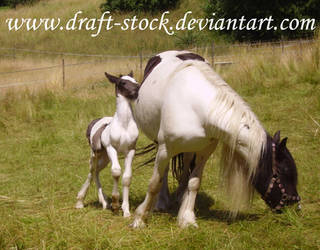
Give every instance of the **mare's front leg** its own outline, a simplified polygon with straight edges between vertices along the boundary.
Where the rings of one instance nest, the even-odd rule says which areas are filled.
[[[112,193],[112,203],[111,205],[113,210],[116,212],[118,211],[120,206],[119,201],[120,193],[119,195],[118,186],[119,178],[121,174],[121,168],[118,159],[118,154],[116,150],[113,146],[110,145],[106,148],[108,156],[111,162],[111,172],[114,182]]]
[[[149,211],[150,211],[154,203],[161,186],[166,169],[168,165],[169,159],[168,153],[165,144],[161,144],[160,146],[159,144],[158,151],[156,157],[154,169],[152,177],[151,177],[147,193],[145,199],[142,204],[141,203],[135,212],[135,217],[134,222],[130,225],[134,228],[136,228],[143,227],[145,224],[145,220]]]
[[[207,148],[201,151],[196,153],[194,159],[195,163],[195,167],[192,172],[188,182],[187,190],[186,190],[182,199],[182,203],[179,210],[178,217],[178,222],[179,226],[183,228],[187,227],[191,225],[195,227],[199,227],[196,222],[196,218],[194,213],[194,209],[195,201],[198,190],[200,187],[201,179],[203,171],[205,164],[209,157],[215,149],[218,143],[216,142],[207,147]]]
[[[131,183],[132,173],[132,161],[135,154],[135,150],[133,149],[126,154],[125,161],[124,160],[125,169],[122,177],[123,193],[123,201],[122,205],[123,215],[124,217],[128,217],[132,214],[130,214],[129,199],[129,188]]]

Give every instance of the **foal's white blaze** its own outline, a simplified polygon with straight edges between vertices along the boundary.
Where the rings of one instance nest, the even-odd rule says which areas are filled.
[[[227,188],[231,194],[235,213],[241,206],[241,201],[248,201],[251,197],[251,191],[250,178],[254,175],[258,162],[261,150],[266,141],[266,133],[256,117],[247,105],[212,69],[206,62],[195,60],[181,60],[175,56],[187,52],[170,51],[159,54],[161,61],[151,72],[140,88],[138,99],[135,103],[135,118],[139,126],[149,138],[159,143],[159,148],[156,156],[155,167],[146,197],[143,203],[137,208],[133,227],[143,226],[145,218],[153,203],[169,161],[175,155],[182,152],[192,152],[196,153],[195,167],[190,177],[179,212],[178,219],[179,225],[183,227],[191,225],[196,226],[194,211],[195,198],[200,185],[203,168],[210,154],[214,151],[219,140],[224,144],[222,173],[225,178]]]
[[[123,153],[125,157],[124,165],[125,169],[122,177],[123,193],[123,199],[122,208],[124,217],[130,217],[129,196],[129,187],[131,183],[132,171],[131,165],[135,152],[135,147],[139,132],[135,121],[133,117],[130,101],[119,92],[116,101],[116,111],[113,117],[105,117],[97,121],[93,126],[90,133],[90,144],[92,144],[94,136],[104,125],[108,124],[102,132],[100,138],[100,144],[99,151],[95,151],[93,146],[90,161],[90,172],[86,181],[79,192],[77,198],[78,200],[76,206],[78,208],[82,208],[84,199],[90,184],[93,174],[94,176],[98,191],[99,202],[102,204],[105,210],[107,206],[107,201],[104,194],[103,194],[99,178],[99,173],[111,160],[111,171],[114,181],[112,193],[112,208],[117,211],[119,207],[119,196],[118,186],[119,178],[121,175],[121,167],[118,160],[118,153]],[[123,76],[122,79],[137,83],[131,76]]]

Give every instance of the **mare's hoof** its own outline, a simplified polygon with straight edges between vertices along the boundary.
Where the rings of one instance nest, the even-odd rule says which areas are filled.
[[[146,226],[144,222],[143,223],[142,219],[137,218],[132,222],[134,223],[130,224],[130,227],[135,228],[144,228]]]
[[[124,218],[129,218],[131,215],[131,213],[129,212],[124,212],[123,215]]]

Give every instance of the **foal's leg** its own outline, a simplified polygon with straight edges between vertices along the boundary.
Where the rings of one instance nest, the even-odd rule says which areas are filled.
[[[131,183],[132,173],[132,162],[135,152],[135,150],[133,149],[128,152],[125,158],[125,162],[124,163],[125,167],[124,172],[122,177],[123,195],[123,201],[122,205],[123,215],[124,217],[128,217],[132,214],[130,214],[129,201],[129,188]]]
[[[107,150],[108,156],[111,162],[111,173],[114,180],[114,183],[112,193],[112,209],[116,212],[118,211],[120,206],[119,201],[119,199],[120,195],[118,189],[119,178],[121,174],[121,168],[118,159],[118,155],[116,149],[110,145],[110,146],[107,147]]]
[[[93,158],[95,157],[93,152],[91,152],[91,154],[89,162],[90,167],[89,169],[89,173],[87,178],[85,182],[82,186],[79,192],[78,191],[77,199],[76,208],[83,208],[84,206],[83,202],[87,193],[87,192],[92,180],[92,176],[96,166],[94,166]]]
[[[162,184],[164,174],[168,165],[169,159],[171,158],[169,158],[165,144],[161,144],[158,148],[158,152],[157,153],[155,162],[154,171],[150,181],[147,193],[145,199],[142,204],[141,203],[135,212],[135,217],[134,222],[130,225],[135,228],[143,227],[145,223],[144,222],[148,213],[151,209],[155,201],[155,199],[161,187],[161,182]]]
[[[102,169],[104,169],[108,162],[108,160],[106,155],[103,151],[102,153],[97,153],[97,157],[94,158],[95,166],[94,176],[97,190],[98,190],[98,195],[99,201],[102,205],[104,210],[105,209],[106,209],[108,205],[106,197],[103,192],[99,177],[99,174]]]
[[[195,167],[191,174],[188,184],[187,190],[185,191],[178,215],[178,222],[179,226],[183,228],[187,227],[191,225],[197,227],[198,227],[195,219],[194,208],[197,192],[200,186],[203,169],[206,162],[209,157],[216,147],[217,143],[212,144],[204,150],[196,153],[195,163]]]

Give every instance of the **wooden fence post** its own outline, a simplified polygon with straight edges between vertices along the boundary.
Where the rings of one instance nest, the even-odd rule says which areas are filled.
[[[62,60],[62,80],[63,88],[65,88],[65,66],[64,57]]]

